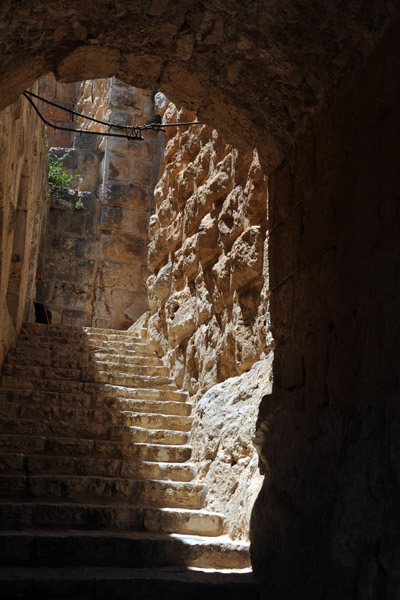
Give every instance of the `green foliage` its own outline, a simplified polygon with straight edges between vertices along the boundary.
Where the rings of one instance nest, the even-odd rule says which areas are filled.
[[[63,163],[67,157],[69,153],[67,153],[59,158],[49,156],[49,161],[48,182],[50,186],[50,193],[55,188],[64,188],[68,186],[75,177],[79,177],[79,175],[70,175],[64,171],[63,167]]]
[[[75,210],[79,211],[84,210],[84,205],[80,196],[77,201],[75,203]]]

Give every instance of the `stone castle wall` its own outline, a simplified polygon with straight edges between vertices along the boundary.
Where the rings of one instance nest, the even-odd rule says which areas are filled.
[[[0,113],[0,315],[0,365],[2,364],[8,350],[14,343],[23,321],[34,318],[33,300],[36,294],[35,284],[40,235],[47,212],[47,155],[45,141],[44,127],[25,98],[21,96],[15,104],[11,105]],[[35,93],[39,92],[39,82],[30,89]]]
[[[66,171],[75,176],[68,189],[54,191],[50,212],[50,224],[41,255],[45,304],[52,313],[52,323],[87,325],[101,327],[128,328],[148,307],[145,281],[148,275],[147,264],[148,226],[152,203],[159,133],[150,131],[142,142],[76,133],[73,147],[63,163]],[[76,110],[102,120],[127,125],[144,124],[153,114],[152,96],[112,78],[89,81],[81,83],[77,95]],[[77,118],[77,126],[90,130],[104,131],[104,127]],[[66,151],[59,148],[51,151],[53,156],[61,157]],[[84,209],[76,210],[76,203],[81,199]]]

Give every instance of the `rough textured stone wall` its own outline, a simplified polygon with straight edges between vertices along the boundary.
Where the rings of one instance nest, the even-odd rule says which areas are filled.
[[[41,258],[45,302],[52,313],[52,323],[90,325],[99,327],[128,328],[148,308],[145,281],[148,275],[147,266],[148,225],[152,202],[159,134],[150,131],[142,142],[76,134],[73,148],[63,163],[67,172],[78,176],[72,182],[71,189],[57,190],[53,195],[50,214],[50,224]],[[112,78],[82,82],[76,109],[81,113],[119,124],[133,125],[146,123],[153,114],[152,94],[142,92]],[[78,122],[79,127],[100,131],[105,128],[94,123]],[[52,150],[53,156],[63,156],[65,149]],[[76,203],[81,199],[84,209],[76,211]]]
[[[267,225],[267,179],[259,163],[257,152],[242,153],[227,144],[215,129],[204,126],[193,126],[187,129],[169,129],[161,177],[155,189],[156,212],[151,219],[149,265],[154,272],[147,281],[151,314],[147,322],[149,346],[161,355],[178,383],[191,393],[196,404],[192,432],[193,460],[198,466],[200,480],[208,484],[207,507],[223,512],[227,517],[226,531],[230,536],[245,539],[249,531],[250,513],[262,481],[258,468],[258,458],[253,443],[259,403],[263,395],[271,391],[272,338],[269,331],[268,310]],[[164,115],[164,122],[194,121],[194,114],[178,110],[171,104]]]
[[[400,442],[400,182],[399,178],[400,80],[393,76],[400,59],[399,28],[389,35],[351,93],[331,111],[319,117],[312,131],[297,145],[270,179],[270,241],[271,323],[276,345],[273,369],[274,393],[263,398],[259,421],[260,447],[265,476],[264,486],[254,509],[252,540],[253,565],[262,585],[264,599],[396,600],[399,596],[400,584]]]
[[[0,135],[1,139],[0,154],[0,366],[3,362],[6,354],[14,342],[23,321],[33,317],[33,300],[35,296],[35,281],[38,249],[41,230],[46,215],[47,163],[44,128],[26,99],[21,97],[16,104],[10,106],[0,113]],[[40,85],[36,83],[31,90],[37,93]]]
[[[203,126],[192,126],[185,132],[168,129],[169,139],[165,151],[162,175],[155,189],[156,213],[151,217],[149,256],[149,267],[154,271],[147,282],[151,314],[147,325],[151,347],[161,354],[177,382],[197,397],[215,384],[247,370],[269,350],[272,341],[268,332],[268,290],[266,229],[267,225],[267,179],[260,165],[256,151],[241,154],[226,143],[216,130]],[[195,120],[192,113],[177,110],[171,103],[164,116],[165,122]]]

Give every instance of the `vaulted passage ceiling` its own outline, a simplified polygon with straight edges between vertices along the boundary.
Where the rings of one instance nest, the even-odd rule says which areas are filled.
[[[197,110],[201,119],[220,128],[237,145],[248,143],[261,149],[266,165],[271,169],[279,163],[296,137],[307,129],[311,116],[325,107],[337,90],[342,90],[364,63],[382,35],[400,16],[400,7],[382,0],[345,2],[338,0],[313,1],[309,0],[205,0],[201,2],[190,0],[67,0],[22,0],[17,3],[10,0],[2,3],[0,11],[0,69],[1,75],[0,108],[11,102],[32,82],[46,72],[53,71],[64,81],[117,75],[120,79],[138,86],[161,89],[175,102]]]

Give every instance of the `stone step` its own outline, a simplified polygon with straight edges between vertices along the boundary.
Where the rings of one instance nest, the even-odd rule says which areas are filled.
[[[80,567],[54,568],[11,568],[2,568],[0,576],[0,598],[10,600],[30,599],[99,600],[169,600],[205,600],[227,600],[244,600],[259,600],[259,592],[252,573],[207,572],[176,567],[172,569],[164,568],[84,568]]]
[[[131,376],[124,378],[119,377],[118,379],[106,373],[103,378],[96,373],[96,381],[86,381],[70,379],[50,379],[38,377],[21,377],[13,375],[4,375],[2,379],[2,385],[3,389],[39,390],[71,393],[82,392],[86,392],[94,394],[103,394],[109,396],[125,396],[129,389],[144,389],[147,387],[152,389],[170,391],[178,391],[175,385],[171,384],[168,378],[152,376]]]
[[[4,390],[0,391],[0,414],[7,419],[19,415],[16,408],[10,405],[28,405],[33,411],[38,410],[38,415],[41,406],[51,409],[87,410],[86,414],[91,416],[91,411],[103,410],[107,411],[118,412],[122,415],[126,412],[143,413],[154,413],[167,415],[190,416],[192,409],[192,404],[183,402],[184,398],[180,397],[181,401],[167,401],[165,394],[159,394],[160,400],[146,397],[157,390],[143,390],[143,398],[115,397],[108,397],[94,396],[83,393],[74,394],[70,393],[61,393],[44,391],[38,392],[27,390]],[[175,397],[174,393],[170,394]]]
[[[126,363],[111,361],[92,360],[84,361],[51,359],[36,357],[22,359],[17,355],[9,357],[4,367],[4,372],[9,375],[27,372],[28,373],[32,370],[40,369],[45,372],[48,370],[52,371],[57,370],[73,371],[82,373],[85,379],[90,379],[96,372],[117,373],[135,375],[151,375],[168,376],[168,370],[162,365],[146,364],[146,357],[142,365],[139,360]]]
[[[60,405],[52,406],[45,403],[40,404],[20,404],[9,402],[0,403],[0,419],[31,419],[62,422],[85,423],[105,425],[130,426],[152,429],[190,432],[193,417],[185,416],[164,414],[160,412],[152,413],[148,410],[144,411],[149,401],[144,401],[143,412],[97,409],[73,408]],[[160,410],[166,407],[161,403]]]
[[[64,503],[60,504],[31,502],[27,503],[21,502],[5,503],[0,501],[0,529],[23,529],[35,527],[49,529],[88,529],[93,530],[106,529],[107,531],[116,530],[150,531],[156,533],[178,533],[190,535],[213,536],[222,535],[224,530],[224,518],[222,514],[199,510],[195,511],[186,509],[158,508],[127,505],[109,506],[101,504],[72,504]]]
[[[166,371],[164,367],[134,367],[127,365],[126,372],[122,372],[117,366],[117,372],[111,372],[108,370],[84,369],[71,369],[11,364],[4,365],[5,383],[8,376],[17,378],[21,383],[25,380],[57,380],[80,381],[99,383],[106,383],[116,385],[136,387],[151,387],[156,388],[159,386],[171,385],[171,381],[169,377],[165,375]],[[151,369],[157,369],[154,375],[150,373]]]
[[[47,336],[57,332],[61,333],[62,332],[68,334],[82,334],[82,332],[105,334],[120,334],[124,335],[137,336],[138,333],[125,330],[112,329],[108,328],[84,327],[76,325],[52,324],[48,325],[34,322],[23,323],[21,330],[32,333],[37,333]]]
[[[109,369],[114,370],[128,366],[134,366],[163,367],[162,359],[152,356],[129,356],[96,352],[91,353],[89,356],[78,360],[75,353],[69,358],[55,356],[54,353],[49,352],[41,353],[30,353],[17,351],[7,357],[7,364],[27,365],[74,369],[93,369],[108,370],[100,367],[104,365]]]
[[[173,445],[186,445],[189,440],[188,432],[171,430],[149,429],[145,427],[117,425],[105,425],[98,423],[93,423],[66,421],[51,421],[32,419],[0,419],[0,434],[15,435],[19,436],[23,435],[30,436],[72,438],[82,438],[93,440],[123,441],[133,443],[151,443]]]
[[[56,456],[74,456],[89,455],[93,458],[130,459],[140,461],[168,463],[182,463],[188,461],[192,455],[190,446],[140,443],[133,444],[129,442],[108,441],[72,438],[47,437],[19,435],[4,435],[0,435],[0,452],[22,454],[50,454]]]
[[[86,351],[90,352],[94,349],[100,349],[103,351],[117,352],[124,353],[129,351],[134,352],[146,351],[146,343],[139,341],[135,338],[131,341],[123,341],[92,339],[88,337],[73,339],[58,336],[52,337],[27,336],[21,333],[18,338],[17,347],[19,349],[25,348],[32,351],[36,348],[45,349],[49,349],[58,354],[61,354],[65,352],[69,354],[75,350],[78,352],[82,352]]]
[[[21,356],[30,357],[36,356],[70,360],[90,360],[99,353],[115,357],[137,358],[135,357],[140,356],[147,358],[157,358],[154,352],[148,351],[145,345],[138,346],[134,344],[132,347],[126,348],[121,351],[111,348],[106,348],[102,343],[88,346],[84,346],[77,344],[63,344],[65,345],[49,344],[45,346],[39,344],[33,345],[26,341],[23,345],[18,343],[14,350],[10,353],[10,357],[17,353]]]
[[[21,335],[26,337],[37,338],[44,338],[49,339],[58,337],[72,340],[81,339],[122,340],[130,341],[142,339],[137,334],[119,330],[94,328],[88,327],[70,327],[53,325],[41,327],[32,327],[36,324],[24,324],[21,329]]]
[[[249,544],[242,542],[234,542],[223,536],[219,537],[189,536],[177,534],[170,535],[139,532],[59,532],[50,532],[34,530],[30,532],[0,531],[0,562],[1,566],[27,566],[31,565],[55,567],[88,566],[118,567],[177,566],[222,569],[246,568],[250,566],[249,553]]]
[[[9,453],[1,453],[0,458],[0,474],[10,474],[17,473],[29,475],[85,475],[142,479],[151,479],[190,482],[197,476],[197,468],[191,463],[165,463],[131,460],[121,460],[109,458],[94,458],[86,456],[53,456],[37,454]]]
[[[105,503],[131,502],[138,505],[177,508],[199,509],[203,507],[207,490],[206,485],[199,483],[166,481],[158,480],[140,480],[112,477],[72,476],[46,476],[42,475],[28,476],[17,474],[13,475],[0,475],[0,498],[33,499],[62,502],[67,501],[82,502],[95,500]]]

